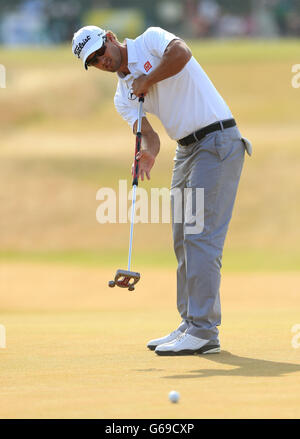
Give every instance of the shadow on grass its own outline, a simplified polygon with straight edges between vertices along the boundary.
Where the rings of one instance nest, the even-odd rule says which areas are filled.
[[[222,365],[222,364],[236,367],[230,370],[220,369],[203,369],[193,370],[180,375],[165,376],[161,378],[179,379],[200,378],[220,376],[235,376],[258,377],[276,377],[285,375],[294,372],[300,372],[300,364],[283,363],[279,362],[264,360],[250,358],[234,355],[227,351],[223,351],[219,354],[211,354],[200,358]]]

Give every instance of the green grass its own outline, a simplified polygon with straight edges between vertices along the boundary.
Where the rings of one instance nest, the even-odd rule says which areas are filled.
[[[294,60],[297,63],[297,53],[299,50],[299,40],[294,39],[286,40],[261,40],[236,40],[226,41],[209,40],[205,41],[191,42],[190,46],[196,59],[198,59],[200,63],[204,62],[225,64],[234,62],[239,63],[250,63],[262,61],[265,62],[278,62]]]
[[[106,248],[105,251],[70,250],[58,251],[35,251],[27,252],[9,250],[0,252],[0,262],[19,262],[68,265],[90,267],[112,267],[112,270],[119,268],[127,269],[128,252],[125,250],[112,251]],[[225,249],[223,256],[223,265],[222,270],[225,272],[270,272],[293,271],[299,271],[300,263],[300,252],[269,251],[265,249],[260,250],[252,249],[237,250],[231,249]],[[137,251],[132,254],[132,269],[137,270],[141,267],[166,268],[172,267],[176,268],[177,263],[171,247],[169,250],[157,251]]]
[[[273,40],[255,40],[239,39],[237,40],[191,40],[187,42],[193,52],[194,56],[201,62],[225,63],[232,62],[274,61],[282,61],[293,60],[297,63],[299,48],[299,40],[295,39]],[[31,67],[44,65],[57,67],[61,64],[83,67],[80,62],[76,62],[75,58],[71,51],[71,41],[70,45],[37,47],[11,48],[0,47],[0,52],[1,62],[5,64],[16,65],[20,64],[24,67]]]

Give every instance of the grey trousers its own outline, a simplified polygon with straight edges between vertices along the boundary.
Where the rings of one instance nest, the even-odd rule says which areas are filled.
[[[182,319],[179,329],[197,337],[217,342],[219,332],[217,328],[221,323],[221,312],[219,288],[220,284],[220,273],[223,248],[226,235],[231,217],[244,160],[245,150],[251,155],[251,143],[246,139],[242,138],[237,126],[209,134],[202,140],[186,147],[177,145],[171,188],[172,226],[175,253],[178,261],[177,276],[177,307]],[[192,211],[194,215],[201,214],[204,221],[200,230],[190,228],[191,213],[187,213],[189,203],[182,203],[182,221],[178,220],[178,213],[175,206],[175,198],[179,188],[184,201],[184,192],[189,192],[184,188],[191,188]],[[197,209],[196,188],[202,188],[204,203]]]

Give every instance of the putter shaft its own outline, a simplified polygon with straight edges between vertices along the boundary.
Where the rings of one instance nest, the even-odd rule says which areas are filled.
[[[131,261],[132,248],[133,234],[134,217],[135,213],[135,206],[136,194],[136,190],[137,186],[135,185],[133,185],[132,198],[132,204],[131,217],[130,236],[129,250],[128,263],[128,271],[130,271]]]
[[[136,191],[138,184],[138,161],[136,158],[137,153],[140,151],[141,143],[141,132],[142,116],[142,112],[144,97],[139,97],[138,119],[137,128],[136,141],[136,145],[134,161],[134,174],[133,178],[132,205],[131,215],[130,238],[129,246],[128,263],[128,271],[130,271],[131,261],[132,250],[133,234],[133,230],[135,210],[136,195]]]

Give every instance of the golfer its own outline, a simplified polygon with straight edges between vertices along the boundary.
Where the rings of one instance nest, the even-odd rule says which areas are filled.
[[[139,175],[143,181],[145,176],[150,180],[150,173],[160,150],[160,139],[146,117],[147,112],[156,115],[161,121],[171,139],[177,142],[171,189],[171,194],[181,192],[184,197],[185,187],[191,190],[191,205],[195,206],[198,188],[204,195],[202,214],[204,221],[198,231],[191,227],[191,209],[188,203],[183,204],[181,221],[175,220],[175,197],[171,197],[172,205],[172,220],[174,247],[178,263],[177,274],[177,306],[181,319],[179,327],[166,336],[149,341],[147,347],[159,355],[184,355],[216,353],[221,351],[218,327],[221,322],[221,311],[219,294],[221,261],[224,243],[233,208],[244,160],[245,148],[251,156],[251,143],[241,135],[229,108],[197,61],[184,41],[173,34],[158,27],[151,27],[134,40],[126,38],[122,44],[113,33],[94,26],[85,26],[73,35],[72,52],[82,61],[86,70],[90,65],[102,71],[118,74],[118,83],[114,101],[117,110],[136,133],[139,97],[144,95],[142,127],[142,148],[139,154]]]

